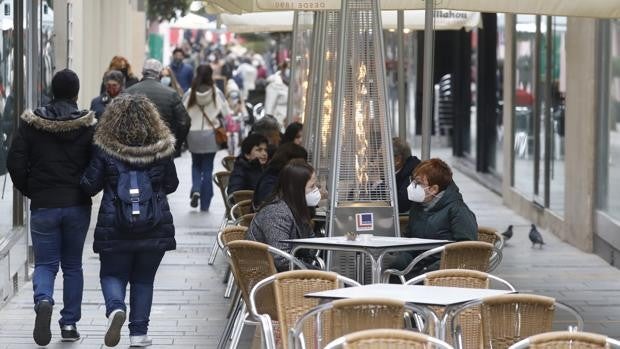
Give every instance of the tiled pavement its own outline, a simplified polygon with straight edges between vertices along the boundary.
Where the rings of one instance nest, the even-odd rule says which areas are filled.
[[[224,210],[220,195],[217,189],[211,212],[202,214],[189,208],[190,157],[186,155],[176,161],[182,185],[170,198],[177,229],[178,249],[167,254],[157,275],[149,335],[154,339],[154,348],[215,348],[229,305],[223,297],[224,286],[222,282],[225,266],[220,254],[214,266],[207,266],[208,255]],[[479,224],[504,228],[509,224],[515,225],[515,235],[505,248],[503,261],[496,274],[508,280],[521,290],[552,296],[575,307],[585,317],[587,329],[620,338],[620,271],[610,266],[596,256],[581,252],[542,230],[546,245],[541,249],[532,249],[527,237],[529,222],[501,204],[501,199],[472,180],[455,171],[455,179],[462,191],[466,201],[477,215]],[[86,246],[84,255],[85,285],[83,315],[79,328],[83,338],[80,342],[71,344],[59,343],[59,329],[54,324],[52,342],[47,348],[103,348],[103,334],[106,322],[98,278],[98,258],[91,250],[91,238]],[[31,282],[0,311],[0,349],[17,348],[36,348],[31,336],[33,321]],[[128,333],[125,327],[119,348],[128,347]],[[53,321],[57,321],[61,304],[56,304]],[[57,282],[56,298],[60,299],[62,282]],[[217,154],[216,170],[220,169],[219,160],[223,154]],[[245,341],[243,347],[249,347]]]

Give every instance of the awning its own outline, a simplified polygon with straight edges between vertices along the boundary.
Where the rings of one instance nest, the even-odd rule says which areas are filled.
[[[226,14],[220,14],[220,20],[222,24],[226,25],[228,31],[238,33],[263,32],[273,32],[292,31],[293,19],[294,15],[293,11],[280,11],[278,12],[265,12],[249,13],[240,15]],[[480,13],[475,12],[444,10],[435,11],[435,30],[458,30],[464,28],[468,30],[480,26],[481,22],[481,18]],[[424,30],[424,10],[409,10],[404,12],[405,16],[404,28],[412,30]],[[397,15],[396,11],[382,11],[382,21],[384,29],[397,29]]]
[[[213,30],[217,29],[216,21],[210,21],[205,17],[191,13],[190,13],[170,23],[170,28],[190,29],[194,29]]]
[[[560,16],[572,16],[602,18],[620,18],[620,4],[618,0],[436,0],[436,8],[443,9],[479,12],[504,13],[536,14]],[[207,3],[212,3],[231,13],[298,10],[305,11],[328,10],[338,10],[341,4],[341,0],[207,0]],[[419,10],[424,9],[425,4],[424,0],[384,0],[379,4],[383,10]]]

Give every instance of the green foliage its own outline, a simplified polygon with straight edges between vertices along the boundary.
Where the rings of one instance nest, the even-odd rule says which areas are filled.
[[[191,4],[192,0],[148,0],[147,15],[150,20],[156,20],[160,21],[165,20],[170,20],[176,17],[176,11],[181,11],[181,16],[185,15]]]

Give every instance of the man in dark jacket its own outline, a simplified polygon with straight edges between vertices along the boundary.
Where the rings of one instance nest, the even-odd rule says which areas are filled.
[[[52,80],[53,99],[50,104],[32,111],[28,110],[21,115],[22,122],[9,151],[7,164],[14,186],[31,199],[31,230],[35,261],[33,282],[36,317],[33,338],[38,345],[45,346],[51,341],[50,323],[52,314],[54,282],[60,265],[63,271],[63,299],[64,305],[59,322],[63,341],[77,341],[80,337],[75,324],[80,320],[83,285],[82,260],[83,246],[90,222],[91,198],[80,188],[80,178],[90,159],[90,151],[96,120],[94,112],[78,110],[76,102],[79,89],[79,79],[73,71],[66,69],[55,74]]]
[[[185,54],[182,49],[177,47],[173,51],[173,59],[170,67],[174,73],[177,80],[183,91],[186,92],[191,86],[194,75],[192,66],[188,64],[183,61]]]
[[[263,171],[263,167],[267,162],[268,158],[267,151],[267,139],[262,135],[254,133],[244,139],[241,146],[242,154],[237,157],[234,164],[233,170],[229,179],[228,190],[229,195],[240,190],[255,190],[259,179]]]
[[[100,95],[94,98],[91,102],[90,109],[95,112],[97,120],[99,119],[105,110],[108,104],[116,97],[121,93],[124,88],[125,84],[125,79],[123,75],[120,71],[115,70],[111,70],[106,72],[103,79],[103,83],[105,87],[105,91]]]
[[[408,144],[403,140],[397,137],[393,137],[393,150],[397,190],[398,206],[398,210],[400,214],[408,212],[411,206],[411,202],[407,196],[407,188],[411,181],[411,175],[417,166],[420,164],[421,160],[416,157],[411,155],[411,150]]]
[[[190,128],[190,118],[178,94],[172,88],[165,86],[160,83],[161,73],[163,66],[157,59],[149,59],[144,63],[143,73],[143,79],[138,83],[125,90],[127,94],[144,95],[156,105],[159,113],[170,129],[176,138],[175,152],[175,156],[180,156],[181,152],[181,145],[184,143]]]

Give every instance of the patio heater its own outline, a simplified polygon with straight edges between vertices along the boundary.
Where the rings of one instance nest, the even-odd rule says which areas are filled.
[[[308,78],[310,83],[308,87],[305,109],[305,120],[304,145],[309,154],[309,161],[315,169],[318,183],[324,188],[328,187],[329,169],[331,158],[332,127],[333,97],[336,69],[337,34],[340,27],[340,16],[338,11],[320,11],[316,13],[313,34],[312,57],[310,61],[310,72]]]
[[[328,190],[330,194],[329,225],[328,231],[331,236],[341,236],[348,232],[365,233],[384,236],[399,236],[398,212],[396,206],[396,189],[393,159],[391,128],[387,105],[383,38],[379,0],[342,0],[340,25],[337,33],[338,43],[333,94],[331,132],[331,155]],[[344,253],[335,253],[327,259],[333,270],[349,275],[355,259]]]
[[[308,88],[308,79],[311,49],[313,34],[314,12],[295,11],[294,16],[292,38],[292,55],[290,63],[290,71],[289,90],[287,104],[287,119],[289,124],[297,118],[303,123],[304,119],[306,100],[306,92]]]

